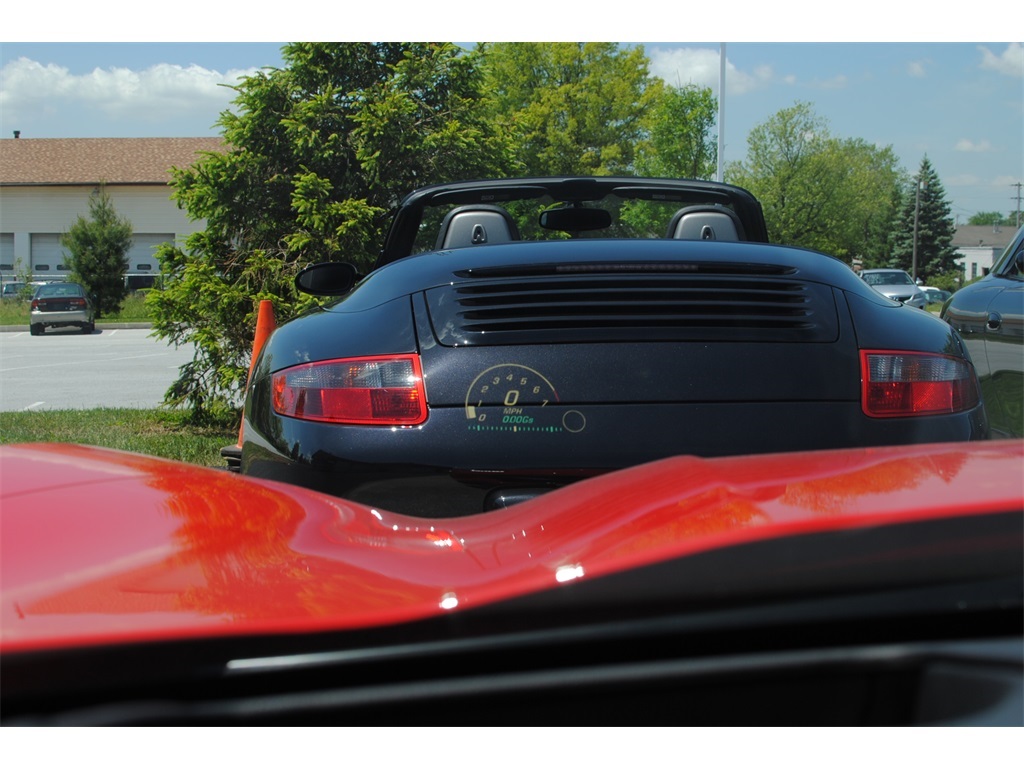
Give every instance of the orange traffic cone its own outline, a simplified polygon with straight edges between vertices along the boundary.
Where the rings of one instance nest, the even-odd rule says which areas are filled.
[[[253,347],[247,381],[247,387],[252,376],[256,361],[267,339],[275,328],[276,324],[272,300],[261,300],[259,304]],[[243,439],[244,425],[244,419],[240,425],[237,444],[221,448],[221,455],[226,461],[230,470],[238,472],[241,462],[241,451]]]
[[[251,378],[255,363],[268,337],[276,327],[274,311],[272,301],[268,300],[261,300],[259,306],[252,353],[249,371],[247,379],[247,386]]]

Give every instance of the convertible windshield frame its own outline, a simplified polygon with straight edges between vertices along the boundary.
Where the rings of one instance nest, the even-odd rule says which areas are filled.
[[[644,200],[681,207],[700,204],[720,205],[731,209],[739,218],[748,241],[768,243],[768,236],[761,205],[751,193],[739,187],[711,181],[620,177],[537,177],[533,178],[466,181],[428,186],[410,193],[398,206],[375,269],[415,253],[417,236],[427,211],[432,208],[474,204],[501,205],[515,202],[546,199],[564,205],[592,206],[596,203],[616,198],[620,201]]]
[[[992,269],[992,273],[1000,277],[1018,280],[1024,280],[1024,226],[1021,226]]]

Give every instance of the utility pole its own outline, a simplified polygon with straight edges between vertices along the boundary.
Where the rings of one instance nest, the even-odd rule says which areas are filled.
[[[1016,187],[1017,191],[1016,196],[1011,198],[1012,200],[1016,199],[1016,225],[1018,228],[1021,224],[1021,196],[1022,182],[1018,182],[1009,186]]]
[[[726,43],[720,43],[719,101],[718,132],[718,157],[717,178],[718,182],[724,182],[724,148],[725,126],[725,89],[726,67]]]
[[[917,278],[918,231],[920,204],[920,197],[922,189],[926,188],[927,184],[926,180],[922,179],[919,174],[917,181],[915,204],[913,237],[912,252],[912,269],[911,276],[916,284]]]

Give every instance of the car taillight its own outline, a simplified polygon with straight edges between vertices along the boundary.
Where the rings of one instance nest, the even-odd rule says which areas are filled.
[[[870,417],[905,417],[956,413],[976,407],[980,400],[978,385],[973,366],[963,358],[917,352],[861,351],[862,388],[862,409]]]
[[[410,426],[424,422],[427,417],[426,397],[419,358],[415,355],[400,355],[341,359],[301,365],[280,371],[272,376],[273,409],[279,414],[306,420],[347,424]]]
[[[80,298],[70,299],[69,305],[73,307],[84,308],[86,307],[86,303],[85,299]]]
[[[39,301],[35,299],[34,298],[31,302],[30,307],[31,310],[38,310],[39,308]]]

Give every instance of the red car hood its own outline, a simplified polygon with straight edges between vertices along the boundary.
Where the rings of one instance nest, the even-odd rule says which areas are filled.
[[[21,445],[0,448],[0,649],[4,653],[60,647],[219,635],[338,630],[404,622],[555,588],[567,581],[591,578],[706,551],[764,539],[917,520],[1021,510],[1024,499],[1024,441],[898,447],[719,459],[673,458],[592,479],[505,510],[468,517],[427,520],[376,510],[299,488],[144,456],[73,445]]]

